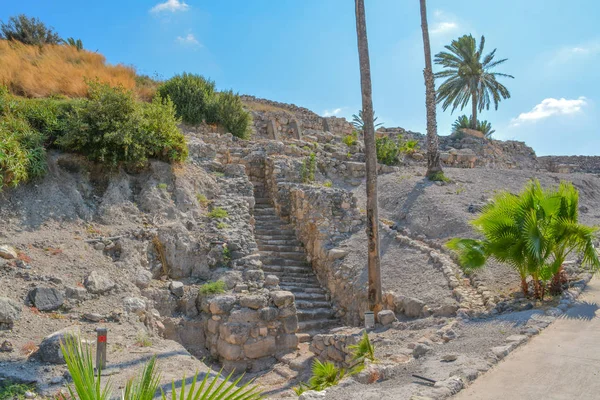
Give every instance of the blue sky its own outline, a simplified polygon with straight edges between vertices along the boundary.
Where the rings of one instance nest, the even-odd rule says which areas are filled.
[[[37,17],[53,27],[63,36],[81,38],[86,48],[104,54],[109,62],[134,65],[139,72],[166,78],[184,71],[202,74],[215,80],[219,89],[233,89],[239,92],[304,106],[320,114],[349,117],[361,107],[353,0],[107,0],[96,2],[68,0],[1,0],[0,21],[20,13]],[[511,0],[493,1],[471,0],[428,0],[432,53],[437,53],[454,38],[466,33],[486,37],[486,50],[497,48],[498,56],[510,58],[499,71],[514,75],[516,79],[503,81],[511,90],[512,98],[501,103],[498,111],[484,111],[481,117],[490,121],[496,130],[495,138],[525,140],[539,154],[600,154],[600,119],[597,115],[600,89],[600,32],[596,26],[600,16],[600,2],[593,0]],[[425,132],[425,120],[422,43],[418,0],[366,0],[366,7],[376,115],[387,126],[400,126],[410,130]],[[459,111],[452,114],[438,109],[438,133],[447,134]]]

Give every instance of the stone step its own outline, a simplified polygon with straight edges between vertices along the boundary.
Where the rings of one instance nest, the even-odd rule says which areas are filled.
[[[275,214],[256,214],[255,216],[255,220],[257,224],[263,224],[268,225],[278,223],[276,224],[285,225],[288,223]]]
[[[315,284],[319,285],[319,281],[317,279],[314,275],[315,274],[311,274],[311,275],[307,277],[303,276],[297,276],[299,277],[287,275],[288,276],[280,276],[280,284],[292,284],[290,285],[297,284]]]
[[[318,288],[312,287],[308,287],[298,286],[292,287],[288,286],[284,289],[282,288],[283,290],[287,290],[296,293],[304,293],[323,294],[327,294],[327,293],[323,288],[319,287]]]
[[[306,267],[310,267],[310,264],[306,261],[278,258],[273,258],[261,257],[263,265],[270,266],[287,266]]]
[[[333,310],[330,308],[316,308],[314,309],[300,309],[297,313],[298,317],[298,321],[307,321],[327,319],[333,318],[334,314]]]
[[[259,251],[260,256],[265,259],[276,259],[280,258],[286,260],[306,261],[306,254],[302,251],[291,251],[287,252],[283,251]]]
[[[283,227],[275,228],[266,228],[268,229],[260,228],[255,226],[255,238],[259,239],[272,238],[281,238],[285,239],[290,238],[296,238],[295,231],[291,229],[281,228]]]
[[[283,277],[286,276],[291,276],[291,274],[299,274],[310,275],[314,273],[310,267],[300,266],[295,266],[263,265],[263,272],[274,273]]]
[[[255,233],[255,239],[257,243],[272,244],[281,244],[277,242],[297,241],[295,242],[300,243],[294,234],[277,234],[277,232],[273,232],[271,235],[265,234],[259,235]],[[284,244],[286,243],[281,243]]]
[[[324,308],[331,307],[331,304],[327,301],[312,301],[296,300],[295,303],[297,309],[300,310],[310,309],[317,308]]]
[[[301,292],[297,292],[299,293],[294,293],[295,297],[297,300],[318,301],[327,301],[329,300],[327,295],[325,294],[307,293]]]
[[[265,197],[255,196],[255,203],[258,204],[271,204],[271,199],[267,197]]]
[[[256,241],[259,246],[259,247],[263,245],[288,246],[293,246],[300,247],[304,250],[302,243],[295,238],[291,239],[263,239],[256,237],[255,236]]]
[[[259,251],[263,252],[296,253],[300,253],[306,258],[303,247],[286,244],[275,244],[277,245],[258,243]]]
[[[328,328],[339,324],[339,321],[335,319],[320,319],[316,320],[302,321],[298,323],[298,331],[301,333],[305,333],[307,332],[313,335],[317,332],[311,332],[314,331],[323,330]]]
[[[304,282],[300,283],[294,282],[282,282],[280,279],[280,287],[284,290],[289,290],[310,289],[322,289],[322,288],[318,282],[310,282],[312,283]]]
[[[261,221],[266,217],[275,217],[279,218],[275,212],[276,211],[272,208],[255,208],[254,210],[254,214],[255,218],[257,221]]]

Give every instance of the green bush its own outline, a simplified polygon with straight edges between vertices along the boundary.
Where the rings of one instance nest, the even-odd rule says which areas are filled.
[[[95,81],[89,81],[89,98],[74,108],[70,115],[65,134],[57,139],[56,144],[67,150],[83,153],[92,160],[115,166],[122,162],[143,166],[151,156],[165,161],[181,161],[187,159],[187,147],[183,135],[178,131],[174,105],[168,98],[164,100],[157,96],[150,104],[137,103],[132,92],[120,87],[113,88],[106,84]]]
[[[15,17],[10,17],[7,23],[0,22],[0,39],[13,40],[21,42],[28,45],[37,45],[41,46],[45,44],[58,44],[62,41],[57,33],[47,26],[37,18],[30,18],[23,14],[21,14]]]
[[[342,140],[344,144],[345,144],[350,147],[356,145],[358,142],[358,132],[355,130],[353,130],[352,134],[344,136]]]
[[[414,153],[419,150],[420,146],[419,148],[418,141],[416,140],[408,140],[406,141],[402,141],[399,147],[399,149],[400,153],[407,154],[409,155]]]
[[[46,170],[45,150],[43,146],[44,136],[32,128],[26,120],[11,114],[3,116],[0,120],[0,190],[5,186],[15,186],[22,182],[38,177],[43,176]]]
[[[224,127],[229,132],[235,136],[244,139],[249,139],[251,135],[251,130],[252,118],[250,114],[243,109],[243,103],[238,95],[229,90],[217,94],[214,104],[215,122]]]
[[[220,294],[225,292],[225,283],[222,281],[215,281],[213,282],[209,282],[200,286],[199,291],[199,293],[203,295],[207,295]]]
[[[459,140],[464,136],[464,132],[462,132],[462,129],[471,129],[472,123],[472,118],[465,115],[462,115],[456,118],[458,119],[452,124],[452,132]],[[480,132],[487,138],[491,138],[495,130],[492,129],[492,125],[486,120],[478,120],[476,124],[476,130]]]
[[[376,146],[377,160],[381,163],[387,165],[394,165],[398,163],[398,156],[400,152],[398,144],[392,139],[387,136],[383,136],[376,139]]]
[[[215,93],[215,82],[198,75],[192,74],[184,73],[180,75],[176,75],[172,78],[168,80],[158,88],[158,92],[162,98],[170,97],[176,108],[177,114],[185,123],[193,125],[199,124],[206,119],[208,123],[216,123],[216,118],[214,109]]]
[[[301,167],[301,178],[303,183],[310,183],[314,182],[315,178],[316,168],[316,156],[313,152],[307,157],[305,158]]]
[[[322,363],[319,359],[315,359],[312,368],[312,375],[308,383],[300,382],[300,386],[293,389],[298,396],[307,390],[321,391],[338,384],[345,376],[345,370],[342,368],[338,368],[331,362]]]

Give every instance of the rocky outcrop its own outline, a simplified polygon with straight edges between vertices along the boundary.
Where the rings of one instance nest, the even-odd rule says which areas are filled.
[[[538,158],[540,168],[545,169],[550,172],[561,173],[581,172],[586,173],[600,173],[600,156],[543,156]]]

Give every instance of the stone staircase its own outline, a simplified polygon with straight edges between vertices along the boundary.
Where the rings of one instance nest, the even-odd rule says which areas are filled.
[[[299,324],[298,333],[303,333],[311,336],[341,323],[336,319],[327,292],[322,288],[308,261],[302,243],[296,238],[294,229],[278,217],[270,201],[266,196],[263,183],[254,182],[254,191],[256,203],[254,211],[255,223],[255,237],[260,253],[265,275],[275,275],[280,279],[280,289],[294,293]]]

